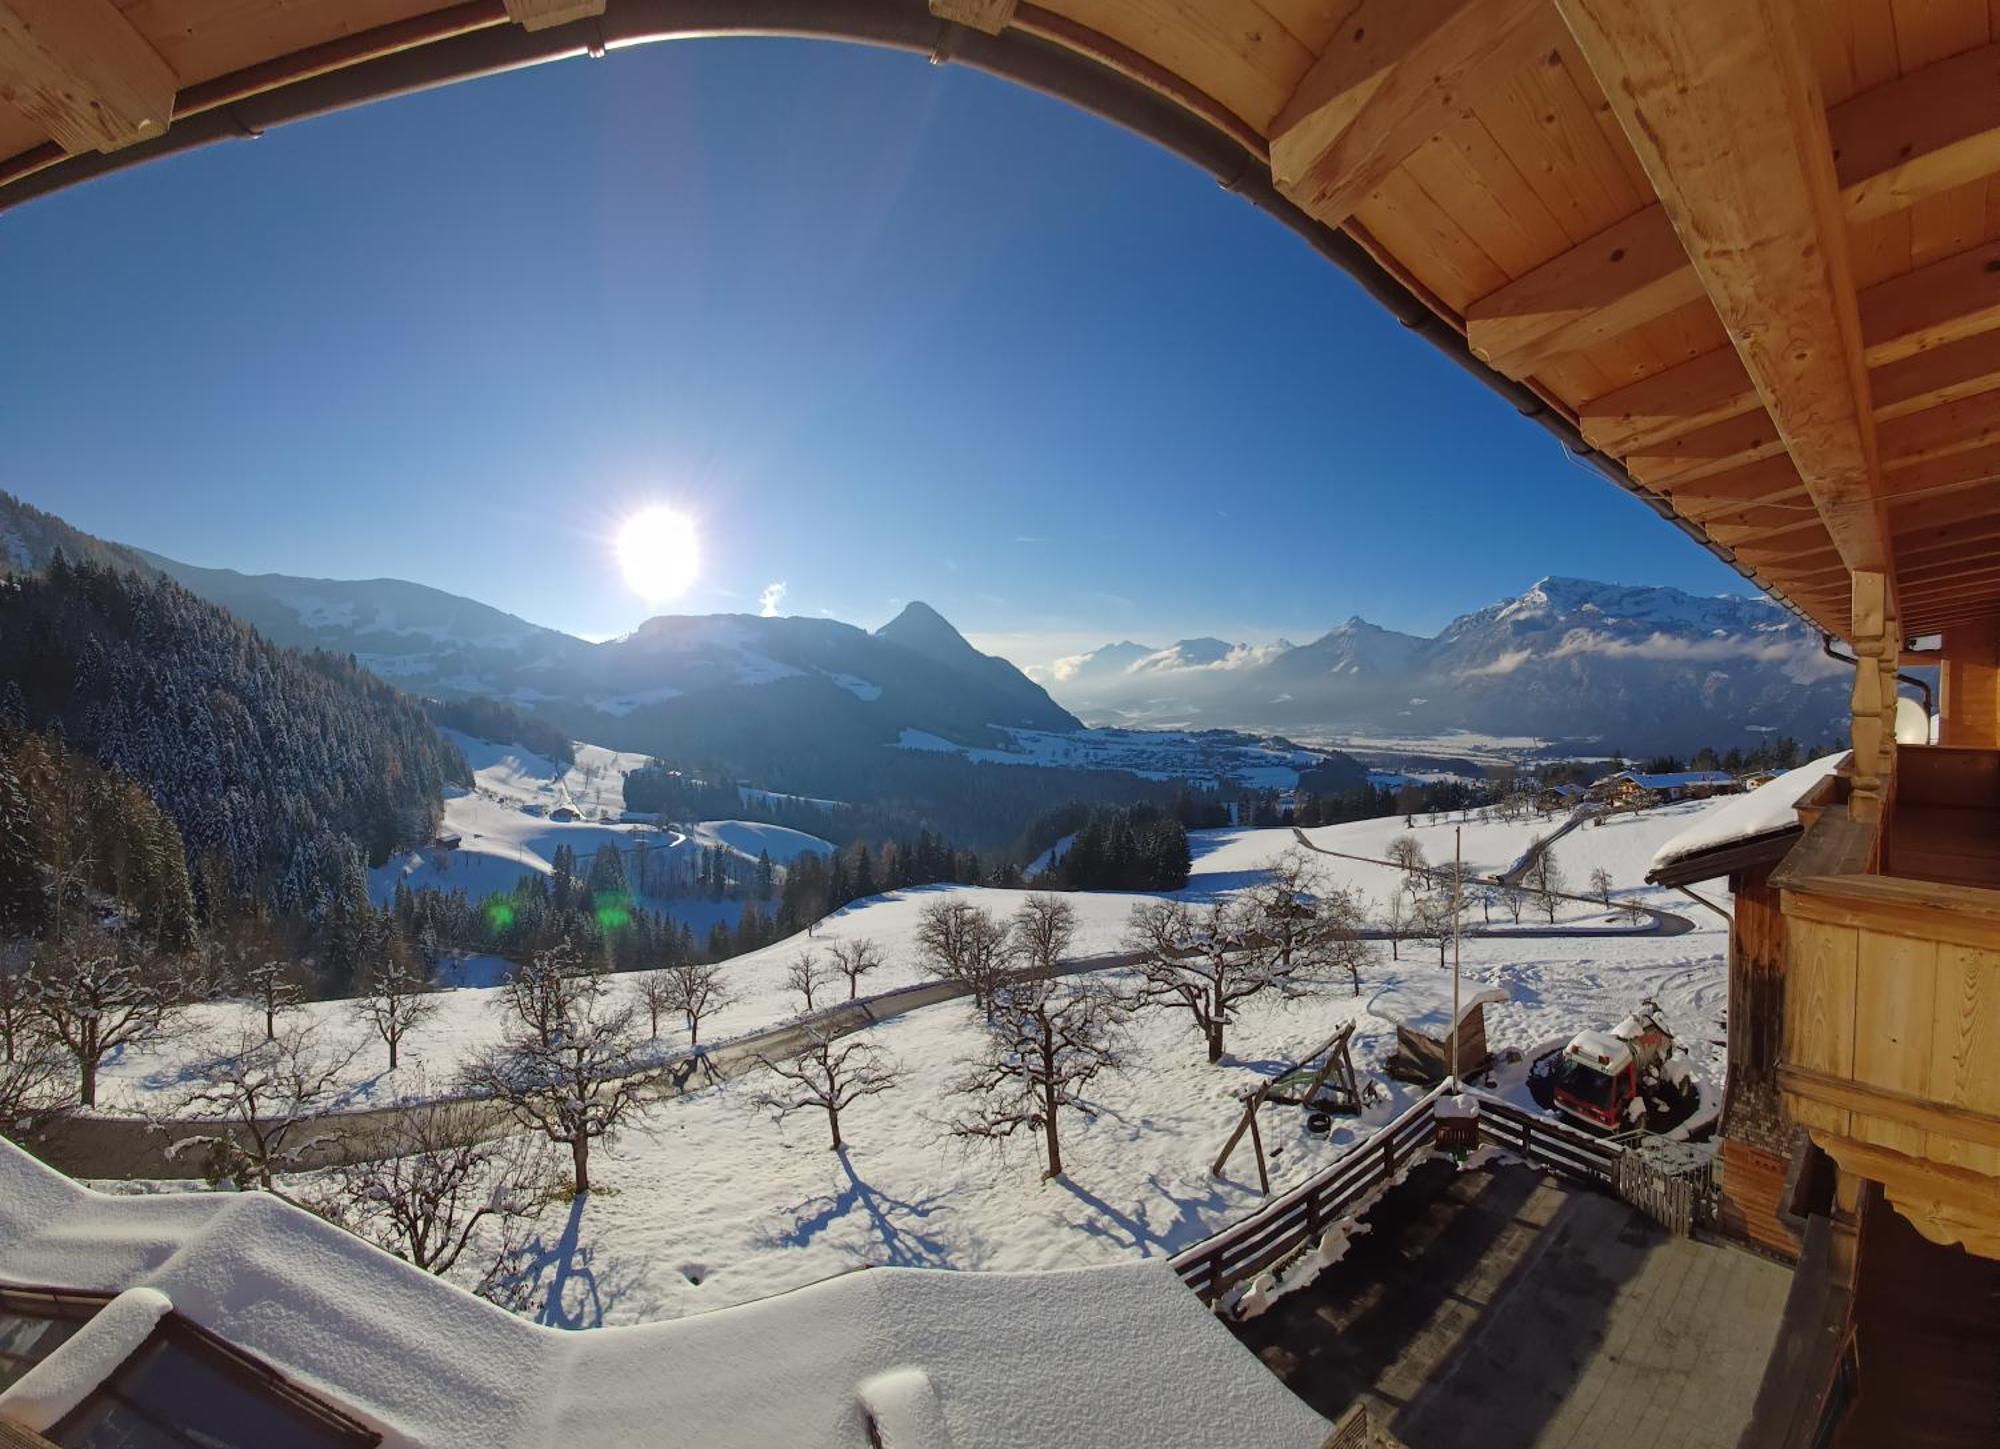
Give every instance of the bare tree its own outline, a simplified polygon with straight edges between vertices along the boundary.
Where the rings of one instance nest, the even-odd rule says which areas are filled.
[[[366,979],[366,993],[355,999],[353,1010],[387,1044],[390,1071],[398,1070],[400,1044],[407,1034],[435,1014],[439,1006],[435,981],[407,947],[398,941],[382,953]]]
[[[1247,893],[1249,928],[1267,948],[1277,951],[1281,967],[1303,966],[1312,976],[1331,977],[1345,971],[1357,996],[1362,969],[1373,957],[1363,937],[1363,910],[1355,894],[1331,886],[1317,858],[1294,846],[1281,854],[1267,870],[1264,881]]]
[[[1598,866],[1591,873],[1589,884],[1590,892],[1595,895],[1608,907],[1611,902],[1611,897],[1614,887],[1614,881],[1609,871],[1604,866]]]
[[[849,1001],[857,1000],[859,983],[862,977],[880,968],[885,962],[882,952],[873,940],[868,938],[856,938],[851,940],[834,942],[828,948],[833,971],[847,980],[849,987]]]
[[[1523,884],[1536,896],[1539,906],[1545,911],[1550,925],[1555,922],[1565,881],[1552,849],[1547,847],[1538,837],[1531,845],[1532,859],[1522,878]]]
[[[524,1025],[474,1059],[461,1074],[465,1089],[503,1102],[523,1127],[540,1132],[552,1142],[571,1149],[574,1191],[579,1195],[590,1191],[589,1156],[591,1142],[612,1135],[646,1099],[636,1074],[651,1058],[638,1037],[634,1007],[611,1003],[599,976],[585,975],[568,979],[574,984],[554,1014]]]
[[[1406,876],[1413,876],[1425,867],[1425,856],[1421,845],[1413,835],[1406,834],[1395,838],[1388,847],[1386,858],[1390,863],[1404,872]]]
[[[169,1024],[179,1000],[179,979],[170,962],[129,936],[117,936],[88,925],[40,948],[30,968],[28,986],[35,1010],[50,1037],[74,1062],[79,1075],[79,1100],[84,1107],[95,1107],[98,1072],[106,1056],[123,1047],[158,1037]]]
[[[954,1137],[1002,1140],[1025,1128],[1042,1132],[1047,1179],[1063,1175],[1059,1121],[1064,1110],[1092,1117],[1096,1111],[1085,1090],[1099,1074],[1125,1066],[1127,1043],[1120,1004],[1110,992],[1094,982],[1033,979],[1010,982],[999,989],[988,1029],[986,1052],[953,1083],[952,1091],[971,1100],[967,1110],[948,1125]]]
[[[1445,965],[1445,953],[1456,932],[1458,913],[1449,888],[1434,888],[1415,896],[1408,934],[1411,938],[1435,947],[1438,952],[1440,966]]]
[[[1136,1006],[1158,1005],[1187,1011],[1206,1044],[1210,1063],[1221,1060],[1225,1030],[1241,1001],[1269,992],[1296,999],[1324,988],[1337,966],[1326,954],[1293,952],[1290,961],[1257,930],[1254,908],[1238,899],[1227,899],[1200,908],[1178,900],[1153,901],[1135,907],[1128,922],[1127,946],[1139,956],[1143,979],[1131,1003]]]
[[[688,1029],[690,1045],[698,1045],[700,1022],[733,1002],[736,997],[726,981],[723,967],[710,963],[683,962],[667,967],[660,973],[669,985],[669,1007],[681,1014]]]
[[[678,989],[670,975],[670,968],[643,973],[637,982],[636,993],[639,1004],[647,1011],[649,1026],[649,1039],[658,1040],[660,1016],[664,1012],[670,1013],[678,1009]]]
[[[40,1038],[40,1022],[35,1009],[25,950],[14,946],[0,948],[0,1063],[11,1063],[29,1043]]]
[[[300,963],[291,958],[259,955],[239,964],[232,974],[231,984],[235,993],[249,1000],[264,1016],[266,1040],[275,1039],[277,1022],[280,1015],[297,1007],[303,1000],[303,973]]]
[[[815,952],[807,950],[800,953],[788,966],[786,974],[786,987],[803,1002],[802,1012],[809,1015],[815,1008],[815,995],[830,980],[830,974]]]
[[[1024,968],[1045,979],[1053,976],[1068,957],[1077,927],[1077,913],[1072,903],[1054,895],[1038,893],[1027,897],[1010,923],[1013,952]]]
[[[966,901],[947,897],[932,901],[921,911],[916,938],[925,969],[939,978],[956,982],[969,989],[981,1011],[991,1014],[994,993],[1006,969],[1008,957],[1008,931],[989,912]]]
[[[0,1135],[19,1140],[31,1135],[42,1120],[61,1111],[69,1094],[65,1079],[70,1063],[54,1040],[24,1027],[16,1038],[11,1054],[0,1062]]]
[[[838,1039],[823,1026],[809,1023],[801,1027],[800,1045],[787,1055],[758,1055],[758,1063],[778,1081],[776,1085],[759,1091],[753,1100],[781,1120],[800,1110],[819,1109],[827,1114],[831,1150],[839,1151],[844,1145],[839,1114],[856,1100],[889,1091],[900,1082],[901,1068],[884,1050],[857,1034]]]
[[[518,1248],[516,1228],[555,1196],[556,1184],[546,1141],[536,1136],[490,1137],[487,1105],[461,1099],[430,1099],[402,1103],[391,1112],[371,1142],[369,1160],[342,1164],[329,1173],[309,1204],[323,1216],[426,1272],[443,1276],[492,1235],[480,1231],[498,1225],[498,1239],[476,1292],[490,1296],[490,1286],[510,1270]]]
[[[309,1155],[336,1140],[320,1129],[323,1120],[350,1091],[343,1079],[359,1052],[359,1045],[335,1049],[322,1046],[311,1023],[286,1023],[270,1038],[245,1025],[233,1036],[211,1038],[191,1071],[192,1083],[155,1118],[157,1129],[176,1134],[166,1151],[171,1159],[198,1152],[207,1181],[274,1190],[274,1174],[299,1169]]]
[[[1409,938],[1412,928],[1411,914],[1406,892],[1399,885],[1386,896],[1383,930],[1391,945],[1392,961],[1400,961],[1400,943]]]
[[[1519,925],[1528,897],[1528,892],[1518,883],[1510,883],[1501,887],[1500,893],[1502,901],[1509,913],[1514,924]]]
[[[503,1010],[517,1021],[519,1026],[547,1045],[559,1033],[578,996],[597,991],[602,986],[601,974],[583,963],[568,940],[560,940],[553,945],[533,953],[528,961],[517,965],[504,984],[498,1000]]]

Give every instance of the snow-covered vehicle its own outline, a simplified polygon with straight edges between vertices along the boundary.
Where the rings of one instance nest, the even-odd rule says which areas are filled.
[[[1673,1059],[1674,1035],[1659,1019],[1657,1004],[1648,1000],[1609,1031],[1590,1029],[1578,1032],[1561,1051],[1554,1073],[1554,1104],[1558,1110],[1593,1128],[1614,1130],[1647,1125],[1649,1120],[1684,1115],[1692,1085],[1683,1063]]]

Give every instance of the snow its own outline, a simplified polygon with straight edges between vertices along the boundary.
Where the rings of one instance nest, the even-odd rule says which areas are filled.
[[[1659,846],[1648,865],[1648,874],[1700,853],[1798,825],[1797,804],[1848,759],[1849,751],[1840,751],[1819,758],[1775,778],[1747,794],[1733,798],[1720,808],[1703,814],[1698,820]]]
[[[829,676],[835,684],[851,693],[864,702],[872,702],[879,699],[882,693],[881,687],[869,681],[850,674],[833,672]]]
[[[0,1395],[0,1419],[40,1432],[46,1432],[73,1410],[147,1338],[172,1306],[166,1295],[150,1287],[133,1287],[120,1292],[55,1352],[36,1365]]]
[[[567,844],[583,865],[605,843],[630,852],[642,844],[659,859],[685,855],[684,876],[692,872],[696,850],[717,847],[751,862],[767,850],[775,864],[785,864],[806,853],[829,854],[835,847],[822,838],[780,826],[735,820],[703,821],[679,830],[666,830],[644,819],[626,819],[623,783],[626,774],[646,763],[646,756],[577,743],[575,764],[567,767],[517,745],[490,743],[451,729],[442,732],[462,748],[474,770],[474,788],[447,792],[440,834],[460,837],[457,849],[435,847],[403,853],[370,873],[370,896],[379,903],[391,899],[399,881],[415,889],[463,890],[474,899],[511,890],[524,873],[550,874],[557,849]],[[741,905],[640,896],[641,903],[704,931],[718,919],[736,920]],[[565,804],[579,811],[581,820],[551,820],[547,814]]]
[[[1276,1192],[1285,1191],[1373,1134],[1417,1097],[1410,1087],[1378,1078],[1404,1012],[1450,999],[1450,978],[1431,947],[1406,946],[1398,963],[1383,942],[1356,998],[1343,988],[1299,1004],[1257,997],[1229,1028],[1224,1061],[1212,1067],[1184,1016],[1149,1010],[1132,1019],[1134,1069],[1092,1084],[1100,1114],[1063,1123],[1064,1179],[1042,1181],[1037,1142],[1022,1141],[1006,1154],[949,1139],[942,1126],[956,1107],[948,1086],[982,1042],[980,1018],[967,1001],[949,1001],[882,1022],[870,1036],[904,1066],[903,1083],[842,1113],[845,1153],[827,1151],[824,1118],[801,1114],[779,1124],[755,1105],[756,1079],[742,1076],[656,1106],[593,1159],[593,1177],[610,1190],[549,1209],[538,1226],[542,1320],[578,1327],[689,1317],[765,1298],[862,1267],[936,1267],[999,1273],[1045,1272],[1168,1257],[1248,1214],[1264,1201],[1245,1153],[1218,1179],[1208,1169],[1240,1113],[1240,1094],[1283,1072],[1344,1022],[1354,1021],[1354,1064],[1383,1094],[1364,1112],[1315,1137],[1297,1109],[1268,1107],[1260,1120]],[[1617,1021],[1642,999],[1654,998],[1698,1075],[1722,1083],[1726,928],[1706,911],[1683,936],[1617,930],[1594,905],[1566,924],[1596,933],[1537,938],[1528,929],[1463,940],[1464,1000],[1482,999],[1491,1049],[1533,1046]],[[708,1044],[783,1022],[797,1010],[783,979],[800,950],[868,936],[887,962],[861,985],[865,995],[923,980],[914,938],[924,905],[950,895],[1011,916],[1021,892],[936,885],[858,901],[814,930],[726,963],[739,999],[702,1028]],[[1672,910],[1679,898],[1642,882],[1659,844],[1732,801],[1667,806],[1576,831],[1557,845],[1573,884],[1600,862],[1614,875],[1620,898]],[[460,1061],[501,1030],[491,990],[446,992],[438,1015],[404,1044],[414,1066],[401,1090],[448,1079]],[[1297,844],[1289,829],[1197,832],[1187,899],[1202,902],[1255,883],[1274,857]],[[185,1045],[169,1044],[110,1064],[104,1098],[127,1111],[171,1086],[188,1059]],[[1077,956],[1118,951],[1137,893],[1071,894],[1078,915]],[[1467,824],[1466,855],[1480,869],[1506,865],[1550,822]],[[1324,848],[1377,857],[1406,829],[1400,816],[1307,831]],[[1335,880],[1377,903],[1398,887],[1397,871],[1361,860],[1316,856]],[[396,1091],[377,1042],[365,1053],[358,1100],[378,1101]],[[1450,859],[1453,823],[1410,828],[1432,861]],[[340,1002],[307,1007],[333,1033],[363,1031]],[[684,1050],[685,1033],[663,1023],[662,1051]],[[220,1003],[198,1011],[219,1024],[243,1008]]]
[[[572,1334],[517,1319],[273,1197],[258,1193],[109,1197],[72,1184],[10,1145],[0,1142],[0,1279],[88,1290],[151,1290],[106,1326],[125,1330],[124,1314],[174,1307],[381,1432],[387,1447],[655,1443],[669,1424],[674,1442],[840,1446],[1016,1443],[1315,1446],[1332,1427],[1287,1391],[1159,1261],[1044,1274],[961,1275],[889,1268],[847,1275],[783,1297],[681,1322]],[[108,1356],[91,1353],[84,1330],[41,1366],[66,1385],[102,1377]]]
[[[1439,973],[1406,977],[1382,988],[1370,999],[1369,1010],[1374,1016],[1425,1035],[1441,1038],[1451,1032],[1453,1021],[1450,980]],[[1510,998],[1503,988],[1490,987],[1477,990],[1461,988],[1458,1020],[1463,1021],[1474,1009],[1489,1005],[1505,1005]]]

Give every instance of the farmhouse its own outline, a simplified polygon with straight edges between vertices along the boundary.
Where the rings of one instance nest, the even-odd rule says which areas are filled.
[[[1621,806],[1640,808],[1734,792],[1738,787],[1735,777],[1722,771],[1697,771],[1666,773],[1648,773],[1627,770],[1605,778],[1592,787],[1592,797]]]

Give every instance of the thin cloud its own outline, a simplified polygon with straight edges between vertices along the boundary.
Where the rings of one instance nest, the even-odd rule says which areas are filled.
[[[777,617],[788,590],[788,584],[783,581],[776,581],[767,585],[759,594],[760,616],[768,618]]]

